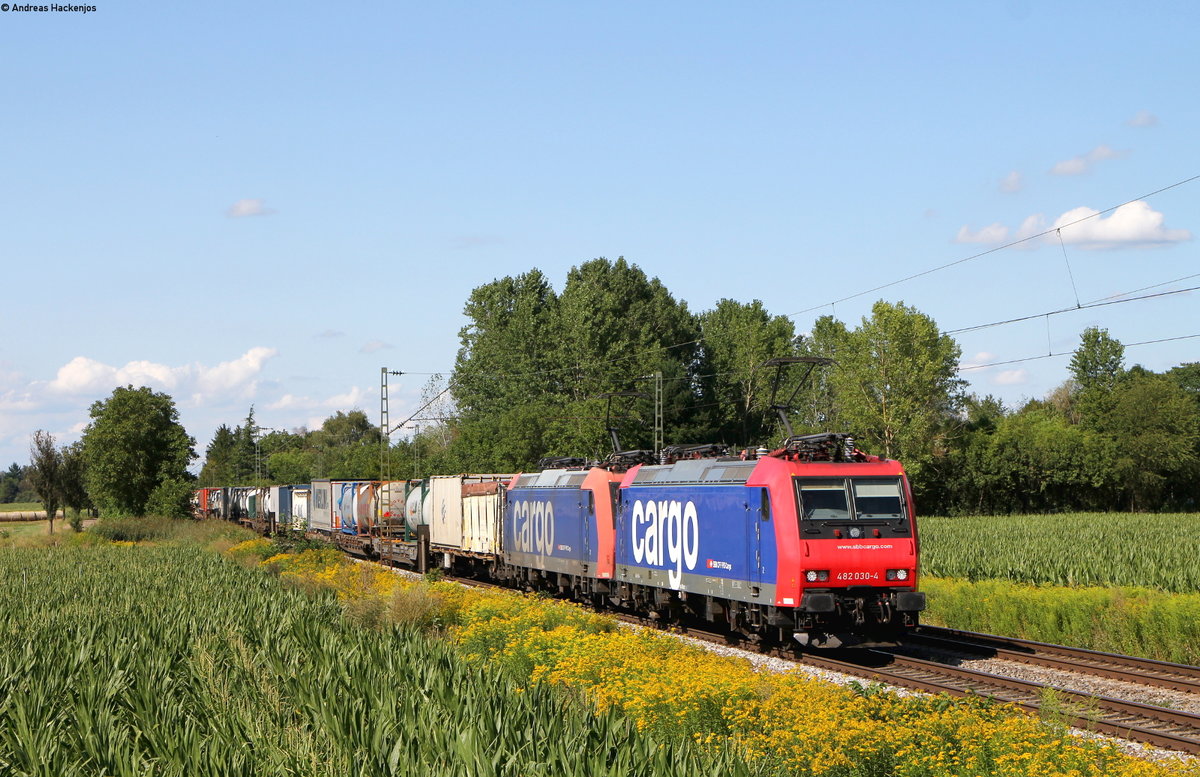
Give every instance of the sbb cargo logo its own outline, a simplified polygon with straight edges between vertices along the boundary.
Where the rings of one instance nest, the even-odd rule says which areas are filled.
[[[708,559],[706,566],[710,569],[718,569],[728,571],[732,571],[732,565],[730,562]]]
[[[517,552],[534,553],[541,555],[552,555],[554,550],[554,516],[552,504],[548,502],[516,501],[513,507],[514,548]]]
[[[685,504],[677,500],[646,501],[636,500],[633,505],[631,528],[632,549],[635,562],[660,567],[670,564],[673,568],[668,567],[668,580],[671,588],[678,589],[681,585],[683,567],[694,571],[698,558],[698,547],[699,537],[697,512],[694,503],[690,501]]]

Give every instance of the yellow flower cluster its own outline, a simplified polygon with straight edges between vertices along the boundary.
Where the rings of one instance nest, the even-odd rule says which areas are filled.
[[[270,552],[271,546],[270,541],[264,538],[254,538],[234,545],[225,552],[232,557],[240,560],[251,559],[260,559]]]
[[[395,620],[419,620],[401,615],[400,601],[412,612],[417,601],[436,609],[440,625],[452,627],[452,637],[469,659],[490,661],[521,682],[555,684],[600,709],[621,708],[642,728],[667,736],[686,736],[713,747],[736,748],[795,774],[818,776],[885,774],[900,777],[944,777],[987,774],[1002,777],[1067,777],[1200,775],[1200,767],[1162,766],[1125,756],[1111,747],[1069,736],[1061,726],[1026,715],[1011,707],[978,699],[896,695],[871,687],[842,687],[818,681],[798,672],[779,674],[757,671],[746,661],[723,657],[652,630],[620,628],[610,619],[564,603],[531,596],[438,583],[414,582],[369,564],[355,564],[328,550],[270,557],[263,563],[297,584],[333,589],[348,607],[374,602]]]

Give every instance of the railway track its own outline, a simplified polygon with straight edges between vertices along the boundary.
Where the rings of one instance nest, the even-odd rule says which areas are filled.
[[[1200,695],[1200,667],[1173,663],[1000,636],[935,627],[923,626],[904,640],[906,645],[947,651],[975,657],[1003,659],[1029,665],[1089,675]]]
[[[1072,726],[1169,749],[1200,755],[1200,716],[1186,712],[1103,696],[1092,696],[1057,687],[875,650],[867,650],[863,655],[845,659],[803,654],[796,659],[802,664],[845,673],[871,680],[918,690],[962,696],[973,694],[1011,703],[1033,713],[1041,712],[1047,692],[1051,692],[1067,723]]]

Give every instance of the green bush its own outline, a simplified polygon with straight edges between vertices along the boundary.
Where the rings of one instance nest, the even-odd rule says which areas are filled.
[[[140,542],[165,539],[173,534],[175,523],[172,519],[160,517],[105,517],[92,526],[89,531],[110,541]]]
[[[195,485],[192,481],[174,478],[168,478],[161,481],[151,493],[145,506],[146,515],[182,519],[191,518],[191,501]]]

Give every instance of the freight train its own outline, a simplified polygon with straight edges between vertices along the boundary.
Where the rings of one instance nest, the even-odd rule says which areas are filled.
[[[296,486],[209,488],[196,492],[197,514],[239,522],[265,533],[286,529],[324,536],[351,554],[423,572],[434,569],[642,614],[661,623],[685,625],[698,620],[748,639],[823,647],[891,643],[917,624],[926,599],[918,589],[919,543],[911,490],[901,463],[862,453],[848,434],[789,435],[777,450],[747,450],[731,456],[720,445],[674,446],[657,453],[626,450],[597,463],[571,459],[546,460],[538,472],[506,474],[458,474],[403,481],[318,481]]]

